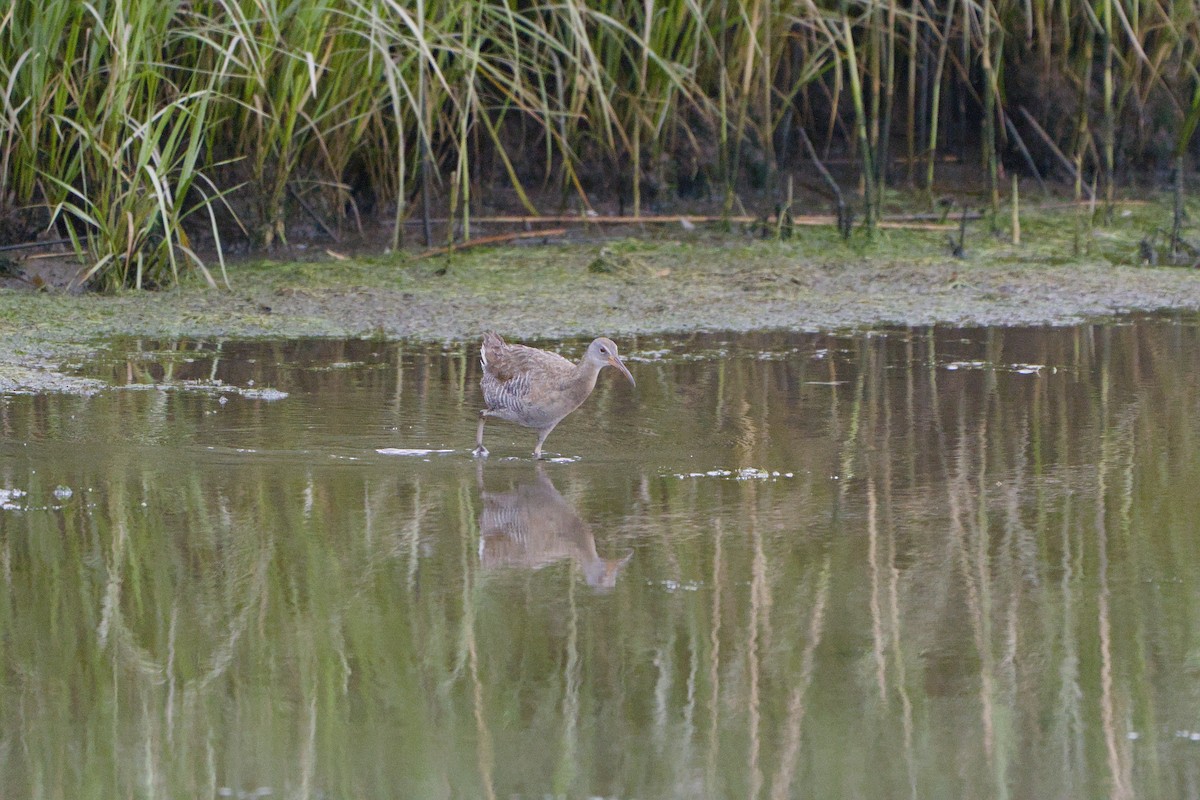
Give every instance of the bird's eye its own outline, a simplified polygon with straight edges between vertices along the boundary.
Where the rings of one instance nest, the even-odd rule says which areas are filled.
[[[607,354],[607,350],[604,346],[600,346],[599,350],[601,354]]]

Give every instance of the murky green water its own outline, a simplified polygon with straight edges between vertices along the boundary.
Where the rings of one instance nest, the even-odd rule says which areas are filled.
[[[479,377],[474,347],[424,348],[369,342],[122,344],[90,371],[131,386],[90,396],[0,397],[0,796],[13,798],[224,797],[998,798],[1195,796],[1200,785],[1200,326],[1149,319],[1132,324],[1050,330],[914,330],[843,336],[781,334],[621,342],[639,387],[606,372],[593,398],[547,439],[548,464],[531,463],[532,432],[491,423],[486,464],[471,460]]]

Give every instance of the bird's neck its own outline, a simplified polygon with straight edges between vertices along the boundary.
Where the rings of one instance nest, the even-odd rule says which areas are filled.
[[[584,398],[593,390],[602,366],[586,358],[576,365],[573,383],[577,390],[581,393]]]

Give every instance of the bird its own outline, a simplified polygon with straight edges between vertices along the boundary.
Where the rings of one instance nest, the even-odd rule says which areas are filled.
[[[480,353],[483,374],[480,383],[486,407],[479,412],[475,458],[487,458],[488,451],[483,444],[484,425],[488,417],[504,420],[538,431],[538,440],[532,456],[540,460],[544,441],[559,422],[583,403],[594,389],[599,372],[606,366],[616,367],[635,387],[637,382],[619,357],[616,343],[603,336],[592,341],[578,365],[557,354],[519,344],[508,344],[495,332],[484,333]]]

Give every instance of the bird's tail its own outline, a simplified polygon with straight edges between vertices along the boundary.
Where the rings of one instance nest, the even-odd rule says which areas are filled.
[[[504,346],[505,342],[499,335],[491,331],[489,331],[483,334],[483,340],[480,351],[480,357],[481,363],[485,368],[488,363],[488,349],[498,349]]]

